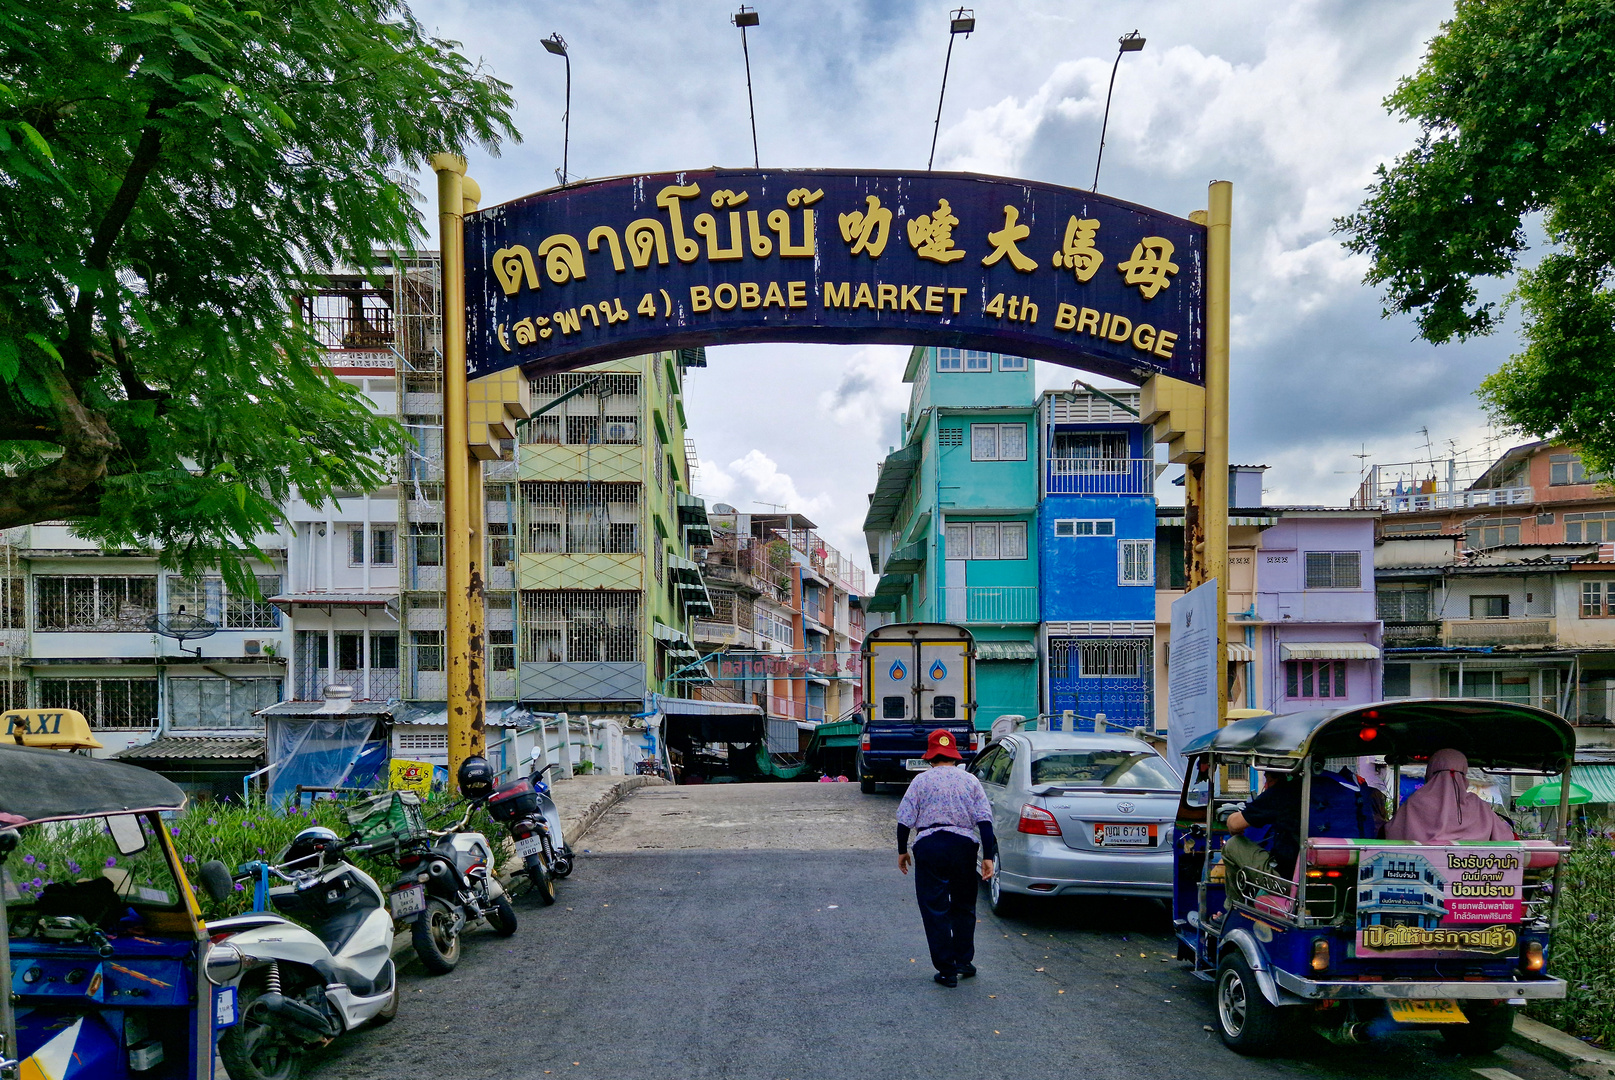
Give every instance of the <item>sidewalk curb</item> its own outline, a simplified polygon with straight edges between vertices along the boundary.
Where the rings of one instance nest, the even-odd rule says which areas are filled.
[[[1568,1070],[1575,1075],[1593,1080],[1615,1080],[1615,1054],[1590,1045],[1575,1037],[1522,1015],[1515,1018],[1511,1043]]]

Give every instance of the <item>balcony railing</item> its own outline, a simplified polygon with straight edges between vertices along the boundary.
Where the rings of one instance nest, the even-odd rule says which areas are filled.
[[[1400,493],[1395,491],[1382,491],[1365,499],[1361,497],[1352,500],[1354,505],[1377,509],[1387,513],[1420,512],[1531,504],[1534,500],[1533,488],[1525,487]]]
[[[1451,646],[1514,645],[1547,645],[1555,643],[1555,619],[1501,619],[1448,620],[1444,626],[1444,643]]]
[[[1039,621],[1038,589],[1034,586],[966,586],[945,588],[944,618],[950,622],[1003,624],[1008,623],[1035,623]]]
[[[1075,457],[1047,459],[1047,493],[1058,494],[1151,495],[1154,491],[1155,463],[1153,459]]]
[[[1423,622],[1391,623],[1387,622],[1384,627],[1383,637],[1385,645],[1390,648],[1403,648],[1440,645],[1442,637],[1442,624],[1438,622]]]

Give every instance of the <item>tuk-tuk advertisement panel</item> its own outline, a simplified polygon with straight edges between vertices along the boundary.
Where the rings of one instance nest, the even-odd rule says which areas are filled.
[[[1364,846],[1359,858],[1357,954],[1364,957],[1421,958],[1457,953],[1494,956],[1514,950],[1518,944],[1517,928],[1523,916],[1523,854],[1515,848]]]

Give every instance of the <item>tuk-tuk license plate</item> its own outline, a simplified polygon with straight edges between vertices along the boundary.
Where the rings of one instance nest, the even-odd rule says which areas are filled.
[[[393,892],[389,898],[391,914],[396,919],[420,913],[425,910],[425,896],[424,887],[417,885]]]
[[[1468,1023],[1467,1018],[1454,1000],[1447,999],[1429,1000],[1406,1000],[1392,999],[1387,1002],[1390,1018],[1396,1022],[1425,1024],[1440,1023]]]
[[[1153,846],[1156,841],[1156,829],[1154,825],[1138,824],[1095,824],[1095,842],[1102,846]]]
[[[927,771],[930,767],[929,763],[922,758],[912,758],[904,760],[904,768],[912,772]]]
[[[516,857],[523,858],[538,854],[542,851],[542,837],[535,835],[514,842]]]

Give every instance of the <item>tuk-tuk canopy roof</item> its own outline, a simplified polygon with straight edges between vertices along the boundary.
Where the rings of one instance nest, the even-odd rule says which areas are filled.
[[[1575,752],[1575,732],[1563,718],[1544,710],[1505,702],[1471,699],[1408,699],[1336,709],[1321,709],[1239,720],[1196,739],[1182,750],[1186,756],[1210,755],[1267,759],[1282,767],[1285,760],[1297,762],[1311,755],[1332,758],[1373,755],[1395,765],[1423,762],[1438,749],[1453,748],[1465,753],[1473,767],[1559,772]]]
[[[176,810],[185,806],[185,792],[167,778],[137,766],[94,759],[72,753],[0,744],[0,826],[14,826],[37,822],[155,810]]]

